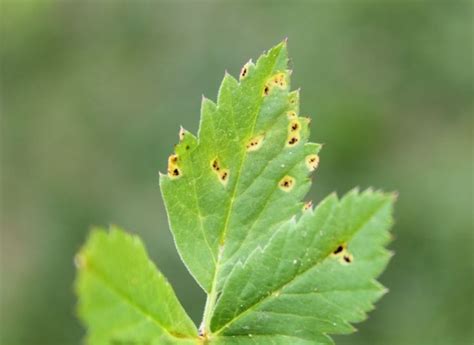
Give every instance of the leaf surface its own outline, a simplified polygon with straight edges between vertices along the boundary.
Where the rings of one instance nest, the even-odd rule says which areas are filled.
[[[197,344],[197,330],[178,301],[170,285],[149,259],[141,242],[137,237],[129,235],[116,228],[112,228],[109,232],[96,228],[91,234],[86,244],[75,258],[79,273],[76,283],[76,288],[79,298],[79,315],[88,328],[87,343],[92,345],[129,344],[169,344],[186,345]]]
[[[249,62],[242,69],[239,82],[227,73],[220,87],[217,104],[203,97],[199,134],[197,138],[182,129],[180,142],[176,148],[176,154],[170,157],[167,175],[161,175],[161,188],[174,238],[182,258],[190,271],[206,292],[213,294],[220,290],[230,270],[237,261],[245,257],[272,232],[277,225],[287,220],[302,208],[301,200],[310,187],[309,173],[316,168],[319,159],[317,155],[320,145],[307,142],[309,118],[298,116],[299,91],[290,91],[290,72],[287,68],[287,55],[286,42],[282,42],[258,59],[256,64]]]
[[[308,209],[298,219],[294,218],[281,225],[265,246],[256,248],[245,262],[239,262],[230,273],[214,311],[211,326],[213,334],[226,337],[251,335],[254,339],[260,335],[268,335],[295,337],[318,344],[333,344],[327,334],[351,333],[354,329],[349,323],[364,321],[366,312],[373,308],[373,303],[384,294],[385,290],[375,279],[384,269],[391,255],[384,247],[390,239],[388,230],[392,223],[392,213],[393,195],[368,190],[361,194],[354,190],[339,201],[335,195],[328,196],[314,211]]]

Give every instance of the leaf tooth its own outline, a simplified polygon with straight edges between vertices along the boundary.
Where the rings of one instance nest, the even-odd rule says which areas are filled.
[[[315,154],[310,154],[305,157],[305,162],[306,166],[310,172],[316,170],[319,164],[319,156]]]
[[[86,257],[81,251],[74,256],[74,264],[77,269],[81,269],[85,268],[87,264],[86,261]]]
[[[207,97],[203,94],[202,93],[201,102],[201,115],[204,109],[205,111],[207,106],[212,109],[213,109],[217,108],[217,104],[213,101]]]
[[[241,69],[240,73],[239,74],[239,80],[241,81],[245,79],[252,73],[255,68],[255,66],[251,58]]]
[[[182,127],[184,126],[180,126],[179,133],[179,135],[178,136],[180,141],[182,141],[185,137],[186,133],[188,133],[188,131],[187,130]]]
[[[310,200],[304,204],[303,209],[304,212],[313,211],[313,204],[312,200]]]
[[[224,76],[219,88],[217,100],[217,104],[220,105],[224,104],[229,102],[233,96],[233,94],[232,90],[234,90],[238,88],[239,83],[231,74],[230,75],[226,69],[224,75]]]
[[[266,52],[265,50],[258,59],[256,63],[256,68],[262,67],[263,64],[269,59],[275,59],[275,69],[278,70],[278,69],[282,70],[286,68],[288,62],[287,51],[287,42],[283,41]]]

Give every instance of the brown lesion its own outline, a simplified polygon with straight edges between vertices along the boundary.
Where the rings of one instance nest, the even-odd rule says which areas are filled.
[[[344,246],[343,245],[339,245],[333,252],[333,254],[337,255],[337,254],[341,253],[344,249]]]
[[[263,96],[268,96],[270,92],[273,87],[277,87],[281,89],[285,89],[287,86],[287,77],[286,73],[282,72],[281,72],[274,75],[268,79],[264,86],[263,91]]]
[[[348,247],[346,243],[342,243],[344,244],[340,244],[333,250],[332,255],[333,256],[338,259],[340,263],[345,265],[348,264],[352,263],[354,259],[352,254],[348,251]]]
[[[288,128],[289,131],[291,135],[291,133],[298,134],[301,128],[301,125],[299,120],[296,116],[292,118],[290,118]]]
[[[173,177],[177,177],[180,176],[180,170],[178,168],[174,168],[171,172],[171,174]]]
[[[172,178],[177,178],[181,176],[182,174],[181,170],[179,166],[179,159],[178,155],[174,154],[172,155],[170,155],[168,159],[168,167],[167,172],[168,170],[168,176]]]
[[[294,135],[292,137],[291,135],[287,142],[287,146],[295,146],[299,141],[299,140],[298,136]]]
[[[349,263],[353,262],[352,261],[352,256],[350,255],[344,255],[343,258],[344,262]]]
[[[219,162],[217,158],[216,158],[211,161],[211,166],[212,170],[216,171],[214,172],[219,172],[221,168],[220,169],[220,165]]]
[[[228,181],[229,177],[229,171],[228,169],[224,169],[220,172],[219,176],[220,180],[223,185],[226,185]]]
[[[306,202],[303,207],[303,211],[306,211],[312,209],[313,205],[313,203],[310,199],[310,201]]]
[[[279,87],[281,88],[285,88],[287,85],[286,74],[282,72],[280,73],[278,73],[272,77],[273,83],[274,84]]]
[[[307,167],[309,171],[313,171],[316,170],[319,164],[319,156],[315,154],[311,154],[311,155],[306,156],[305,161]]]
[[[251,139],[247,142],[246,147],[247,151],[257,151],[262,145],[264,137],[264,135],[260,135]]]
[[[288,97],[288,101],[291,107],[292,105],[293,109],[295,105],[296,105],[299,98],[299,93],[298,91],[294,91],[290,93],[289,93]]]
[[[300,140],[301,125],[300,118],[299,119],[294,111],[291,111],[287,113],[289,119],[288,128],[288,135],[286,141],[286,146],[288,147],[292,147],[298,144]]]
[[[263,90],[263,94],[264,96],[268,96],[270,91],[270,87],[267,85],[265,85]]]
[[[220,182],[224,185],[228,184],[229,177],[229,173],[230,175],[229,169],[226,169],[221,166],[221,163],[218,158],[214,158],[210,163],[211,168],[218,178]]]
[[[181,141],[183,140],[185,136],[187,131],[182,127],[180,127],[179,134],[179,140]]]
[[[245,78],[249,75],[249,68],[252,64],[251,60],[247,62],[242,68],[239,75],[239,79],[241,80]]]
[[[295,184],[295,180],[293,177],[286,175],[280,180],[279,184],[279,188],[284,191],[287,192],[291,191],[293,188]]]
[[[291,110],[292,111],[288,111],[287,113],[287,117],[290,119],[293,119],[297,117],[297,116],[296,112]]]

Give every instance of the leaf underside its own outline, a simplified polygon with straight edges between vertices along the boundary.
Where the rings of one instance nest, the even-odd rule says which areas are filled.
[[[386,292],[376,280],[387,264],[392,254],[384,248],[390,239],[394,196],[371,190],[350,192],[340,199],[331,194],[314,209],[311,204],[301,202],[311,185],[310,175],[318,166],[320,145],[308,142],[310,118],[299,116],[299,91],[291,91],[286,42],[282,42],[258,59],[255,64],[249,61],[242,69],[238,80],[226,73],[220,88],[217,103],[203,97],[199,132],[197,137],[182,128],[179,134],[180,140],[168,162],[168,174],[160,174],[160,185],[174,239],[182,259],[193,276],[208,295],[200,336],[174,295],[172,289],[148,258],[139,240],[114,229],[109,235],[102,231],[95,231],[79,255],[79,277],[77,283],[80,316],[88,327],[90,344],[241,344],[333,344],[328,334],[343,334],[355,331],[351,324],[364,320],[376,301]]]

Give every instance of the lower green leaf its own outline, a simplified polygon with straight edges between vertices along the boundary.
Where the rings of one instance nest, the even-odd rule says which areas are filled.
[[[138,237],[129,235],[113,226],[109,232],[99,229],[93,230],[86,244],[75,258],[79,273],[76,283],[76,290],[79,297],[79,316],[87,327],[87,343],[93,345],[112,344],[116,345],[173,344],[197,344],[198,340],[195,326],[178,301],[171,286],[150,260],[142,243]]]

